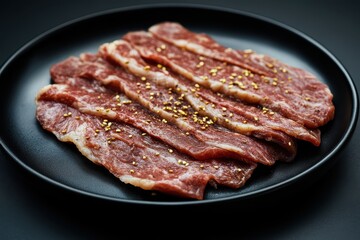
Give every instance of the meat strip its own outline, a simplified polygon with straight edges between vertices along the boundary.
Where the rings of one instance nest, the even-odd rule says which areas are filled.
[[[283,147],[288,148],[293,142],[289,136],[302,140],[310,142],[316,146],[320,146],[320,131],[317,129],[309,129],[298,123],[266,108],[248,105],[241,102],[234,98],[230,98],[221,94],[217,94],[197,84],[193,84],[187,79],[165,68],[160,64],[154,65],[150,63],[143,61],[139,53],[132,48],[127,42],[121,41],[115,41],[115,42],[103,45],[100,51],[104,56],[114,61],[138,76],[144,76],[149,80],[163,86],[170,87],[177,89],[192,106],[197,111],[201,114],[204,112],[225,127],[243,134],[249,135],[275,142]]]
[[[92,162],[104,167],[123,182],[147,190],[151,190],[184,198],[203,199],[207,184],[214,186],[220,185],[232,188],[238,188],[244,185],[253,172],[256,166],[237,161],[210,160],[199,162],[175,151],[170,151],[170,147],[147,135],[143,136],[142,131],[131,126],[116,122],[111,122],[105,119],[81,113],[75,109],[56,102],[37,100],[36,116],[42,127],[56,136],[58,140],[75,144],[79,151]]]
[[[210,36],[204,33],[197,33],[193,32],[176,22],[161,22],[150,27],[148,31],[158,38],[162,40],[198,54],[202,56],[207,56],[222,61],[234,64],[258,74],[264,75],[275,76],[275,73],[269,68],[252,61],[251,56],[255,53],[249,49],[243,51],[241,50],[235,50],[221,45]]]
[[[122,119],[132,125],[158,138],[181,151],[184,151],[198,159],[205,159],[213,157],[223,157],[252,162],[260,162],[267,165],[271,165],[278,160],[288,161],[292,160],[293,156],[281,149],[275,145],[244,136],[227,130],[223,128],[207,127],[206,131],[203,130],[199,131],[200,123],[195,123],[190,117],[195,115],[188,112],[188,118],[183,117],[177,118],[178,122],[174,124],[166,120],[166,116],[170,121],[174,114],[166,110],[169,107],[179,107],[180,99],[177,99],[169,89],[159,89],[154,85],[152,89],[147,89],[147,82],[138,77],[128,73],[121,68],[114,66],[95,55],[91,54],[82,54],[80,59],[75,57],[71,57],[52,66],[51,71],[51,75],[55,82],[60,83],[64,83],[77,86],[85,84],[84,89],[92,91],[104,92],[104,90],[91,90],[98,89],[100,85],[90,79],[98,80],[108,92],[110,87],[116,90],[119,94],[124,93],[131,97],[132,101],[124,100],[124,104],[115,111],[110,111],[113,103],[110,103],[108,108],[105,108],[105,112],[112,115],[113,118]],[[126,113],[126,109],[136,106],[137,115]],[[76,77],[82,77],[86,78],[85,83],[79,83],[80,79],[75,80]],[[103,93],[99,101],[105,101],[108,98]],[[91,107],[88,103],[87,108],[80,108],[88,112]],[[139,116],[144,118],[142,122],[136,121]],[[142,110],[137,101],[142,102],[141,106],[147,108]],[[117,112],[125,110],[124,114]],[[70,102],[74,100],[74,93]],[[180,108],[178,115],[182,113]],[[95,92],[94,98],[98,97]],[[86,99],[82,104],[86,104]]]
[[[38,99],[49,101],[55,101],[75,108],[83,113],[101,117],[114,121],[126,123],[135,127],[143,131],[143,134],[148,134],[162,141],[181,152],[190,156],[198,160],[205,160],[215,158],[223,158],[238,157],[228,150],[209,145],[204,142],[200,141],[190,134],[187,134],[171,123],[166,124],[159,118],[135,102],[132,101],[123,94],[105,88],[100,91],[101,86],[93,87],[99,82],[78,78],[69,78],[68,84],[53,84],[44,89]]]
[[[316,128],[323,125],[333,118],[334,112],[334,106],[332,102],[333,97],[328,87],[319,81],[311,74],[302,70],[298,69],[291,71],[297,74],[295,79],[293,75],[286,78],[282,78],[265,75],[257,74],[246,68],[241,67],[209,57],[201,56],[197,53],[191,52],[154,37],[152,33],[141,31],[136,32],[130,32],[122,37],[139,50],[142,57],[159,63],[186,77],[194,82],[218,92],[241,99],[242,101],[263,106],[268,108],[296,121],[310,128]],[[286,69],[286,74],[290,74],[290,70]]]
[[[82,73],[81,76],[87,78],[94,79],[105,85],[125,94],[131,100],[139,103],[144,107],[161,118],[163,123],[171,123],[175,125],[187,134],[191,134],[199,140],[213,147],[220,148],[231,153],[229,157],[244,161],[255,162],[270,165],[274,164],[276,160],[288,161],[292,160],[296,153],[296,146],[292,146],[292,151],[286,151],[273,143],[263,141],[231,131],[211,122],[211,119],[203,117],[199,118],[197,114],[185,100],[178,96],[171,90],[154,84],[150,84],[142,78],[126,72],[123,68],[112,65],[103,59],[99,58],[94,62],[94,56],[87,54],[81,56],[84,61],[82,66],[78,67]],[[175,113],[175,107],[179,110]]]
[[[293,138],[279,131],[274,131],[270,129],[265,129],[260,126],[256,126],[242,119],[237,121],[231,121],[224,116],[222,109],[216,109],[210,104],[203,102],[200,98],[196,97],[196,91],[200,90],[198,86],[189,89],[176,78],[167,73],[169,72],[164,73],[164,68],[160,69],[142,61],[141,57],[127,42],[119,40],[111,43],[103,44],[100,48],[100,52],[104,58],[109,58],[139,77],[144,76],[150,81],[159,86],[164,86],[173,87],[180,95],[180,97],[187,100],[195,111],[204,117],[210,119],[212,123],[215,123],[233,131],[246,135],[252,135],[258,138],[273,142],[277,144],[288,151],[290,156],[292,156],[296,150],[296,143]]]

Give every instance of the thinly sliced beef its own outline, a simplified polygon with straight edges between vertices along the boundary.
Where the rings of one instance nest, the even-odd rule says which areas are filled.
[[[81,153],[92,162],[105,168],[123,183],[136,187],[182,198],[204,200],[206,188],[222,186],[237,189],[245,185],[259,164],[271,166],[278,161],[291,161],[296,157],[298,141],[305,141],[319,147],[321,143],[321,127],[334,118],[335,110],[330,89],[310,72],[284,63],[270,56],[259,54],[250,49],[246,50],[227,48],[205,33],[193,32],[176,22],[162,22],[152,26],[146,31],[127,32],[121,39],[101,44],[96,53],[82,53],[78,56],[71,56],[53,65],[50,69],[52,83],[40,89],[36,96],[36,118],[42,127],[56,136],[59,141],[73,143]]]
[[[244,104],[236,98],[229,97],[222,94],[214,94],[210,91],[206,89],[197,92],[198,96],[199,96],[206,101],[212,103],[216,103],[225,113],[226,117],[230,117],[231,121],[241,121],[249,125],[254,125],[259,131],[263,131],[263,138],[265,138],[267,133],[269,133],[268,129],[272,129],[274,131],[279,131],[297,139],[309,142],[318,147],[321,143],[321,133],[319,129],[309,129],[300,124],[277,113],[265,107],[248,105],[249,104]],[[271,134],[267,135],[271,137]]]
[[[270,68],[259,65],[250,57],[255,54],[251,49],[243,50],[235,50],[221,45],[210,36],[204,33],[197,33],[193,32],[176,22],[161,22],[150,27],[148,30],[158,38],[169,43],[196,53],[202,56],[205,56],[217,59],[221,61],[228,62],[234,64],[258,74],[274,76],[276,75]]]
[[[111,67],[104,59],[98,58],[94,61],[94,57],[88,54],[81,56],[84,61],[82,65],[77,67],[81,72],[81,76],[84,77],[97,80],[106,86],[111,87],[123,93],[132,100],[137,102],[161,118],[163,123],[172,123],[185,132],[191,134],[199,140],[213,147],[220,148],[229,152],[229,157],[245,161],[255,162],[270,165],[274,164],[276,160],[288,161],[292,160],[296,153],[296,146],[289,146],[290,150],[286,150],[271,142],[267,142],[260,140],[231,131],[214,123],[210,118],[202,117],[198,117],[198,113],[191,108],[181,96],[177,95],[175,91],[155,84],[151,84],[145,79],[126,72],[123,68],[114,65]]]
[[[65,84],[53,84],[48,86],[39,94],[38,98],[42,100],[59,102],[75,108],[83,113],[101,117],[114,121],[126,123],[135,127],[143,131],[143,134],[148,134],[164,142],[180,152],[199,160],[205,160],[215,158],[240,158],[228,150],[209,145],[204,142],[199,140],[190,134],[187,134],[174,125],[169,123],[165,124],[162,120],[155,115],[151,113],[140,105],[130,100],[124,95],[108,89],[105,91],[94,91],[93,82],[79,78],[73,78],[71,82],[76,83],[75,85]]]
[[[319,88],[328,93],[327,86],[324,84],[319,82],[314,75],[307,71],[284,63],[270,56],[256,53],[256,52],[250,49],[243,50],[226,47],[213,39],[210,35],[203,33],[199,33],[193,32],[176,22],[162,22],[152,26],[148,29],[155,37],[164,41],[200,55],[205,56],[242,67],[258,74],[283,80],[293,79],[294,81],[307,82],[311,82],[311,84],[320,84]],[[331,106],[332,97],[330,92],[330,95],[326,97],[329,105]],[[329,110],[329,117],[334,114],[332,107]]]
[[[303,70],[295,68],[283,69],[283,74],[289,75],[286,79],[280,74],[274,76],[259,74],[253,72],[247,68],[242,67],[219,60],[192,52],[154,37],[150,32],[139,31],[137,32],[130,32],[122,37],[138,49],[142,57],[159,63],[168,67],[191,80],[214,91],[239,98],[243,101],[253,104],[259,104],[274,111],[278,112],[285,117],[290,118],[310,128],[316,128],[325,124],[334,117],[334,106],[332,102],[333,97],[328,87],[317,79],[311,74]],[[260,58],[257,59],[261,62]]]
[[[180,93],[184,95],[184,97],[200,114],[204,112],[208,115],[217,120],[218,123],[228,128],[246,135],[251,135],[276,142],[286,148],[288,144],[293,142],[289,136],[302,140],[310,142],[316,146],[320,146],[320,131],[317,129],[309,129],[298,123],[264,107],[252,106],[243,103],[234,98],[231,98],[202,87],[198,84],[194,84],[180,75],[166,69],[161,65],[154,66],[153,64],[143,61],[140,55],[126,41],[115,41],[115,42],[103,45],[100,50],[104,56],[111,59],[138,76],[144,76],[160,85],[174,88]]]
[[[235,188],[242,187],[252,174],[256,166],[239,161],[221,160],[196,161],[184,155],[172,150],[169,146],[147,135],[143,136],[142,131],[129,125],[110,121],[106,119],[82,113],[75,109],[63,104],[51,101],[36,100],[37,107],[36,116],[42,127],[56,136],[59,141],[74,143],[81,153],[94,163],[104,167],[123,182],[147,190],[152,190],[184,198],[203,199],[205,190],[208,184],[214,187],[220,185]]]

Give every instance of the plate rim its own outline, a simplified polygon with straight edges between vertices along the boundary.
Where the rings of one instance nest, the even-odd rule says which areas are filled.
[[[336,146],[327,153],[325,157],[318,162],[299,174],[273,185],[253,191],[242,193],[240,197],[237,195],[224,197],[217,199],[192,200],[170,201],[155,201],[127,199],[122,199],[89,192],[72,187],[60,182],[54,180],[37,171],[19,159],[16,155],[4,141],[0,134],[0,144],[7,154],[19,164],[31,173],[56,186],[77,193],[99,199],[108,200],[116,202],[146,205],[166,205],[170,206],[206,204],[216,203],[250,198],[269,193],[284,187],[288,185],[297,179],[301,179],[305,176],[313,172],[327,162],[342,150],[350,140],[356,128],[359,112],[359,98],[357,89],[351,76],[344,66],[328,49],[311,37],[303,32],[284,23],[271,18],[246,11],[221,6],[190,3],[158,3],[154,4],[142,4],[124,7],[108,9],[84,15],[67,21],[47,30],[28,41],[7,58],[0,68],[0,82],[2,79],[2,73],[22,54],[45,38],[77,23],[80,23],[95,18],[103,17],[112,14],[118,14],[124,12],[157,9],[164,8],[182,8],[207,10],[245,16],[279,27],[294,34],[298,37],[302,38],[323,52],[339,69],[346,79],[346,82],[350,90],[353,107],[350,122],[342,138],[337,142]]]

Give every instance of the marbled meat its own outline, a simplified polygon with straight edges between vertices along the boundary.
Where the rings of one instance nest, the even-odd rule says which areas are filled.
[[[85,52],[77,56],[71,56],[52,65],[50,69],[51,83],[41,88],[36,96],[36,119],[44,129],[54,134],[59,141],[72,143],[90,161],[105,168],[122,182],[136,187],[182,198],[203,200],[208,185],[216,188],[220,186],[236,189],[243,187],[259,165],[272,166],[278,161],[289,162],[295,160],[299,140],[318,148],[321,144],[321,127],[333,119],[335,112],[332,93],[328,87],[308,71],[284,63],[270,56],[259,54],[251,50],[234,49],[223,46],[207,34],[193,32],[176,22],[161,22],[143,30],[128,32],[119,39],[101,44],[95,53]]]

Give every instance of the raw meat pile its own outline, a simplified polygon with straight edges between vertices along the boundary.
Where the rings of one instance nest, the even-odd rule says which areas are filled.
[[[36,97],[36,118],[44,129],[53,133],[60,141],[74,143],[81,153],[94,163],[104,167],[123,182],[144,189],[188,199],[203,199],[207,187],[225,186],[236,189],[242,187],[251,176],[258,165],[270,166],[279,161],[292,161],[297,153],[297,141],[306,141],[317,147],[321,144],[321,133],[319,128],[333,119],[335,109],[332,101],[333,96],[327,85],[321,82],[312,74],[302,69],[287,65],[274,58],[248,50],[231,49],[221,45],[207,34],[193,32],[176,22],[161,22],[144,31],[129,32],[117,40],[102,44],[96,53],[84,53],[79,56],[71,56],[53,65],[50,72],[53,82],[39,91]]]

